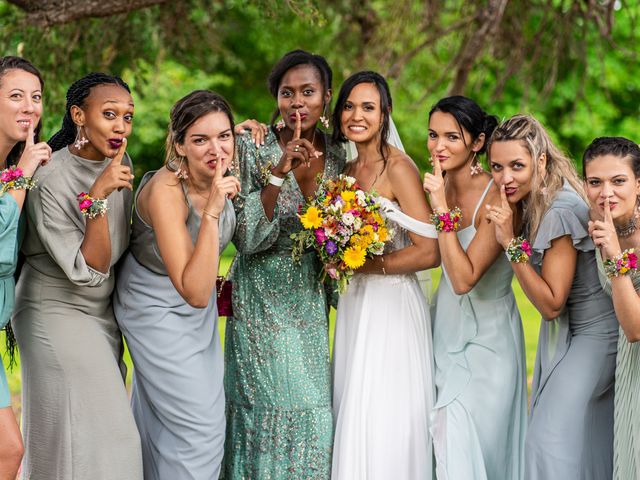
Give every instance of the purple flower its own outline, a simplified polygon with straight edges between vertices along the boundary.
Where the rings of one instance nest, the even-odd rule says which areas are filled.
[[[332,256],[333,255],[337,252],[337,248],[336,244],[332,240],[328,240],[325,245],[325,249],[328,254]]]

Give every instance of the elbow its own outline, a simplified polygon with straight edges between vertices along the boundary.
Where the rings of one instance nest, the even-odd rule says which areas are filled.
[[[629,343],[635,343],[639,341],[640,341],[640,328],[636,327],[636,328],[629,330],[631,329],[623,329],[626,338]]]
[[[559,317],[563,311],[563,308],[545,308],[540,311],[540,312],[544,320],[548,321],[552,321]]]
[[[463,295],[468,293],[473,289],[474,285],[468,284],[467,283],[455,282],[452,281],[452,288],[455,294],[458,295]]]
[[[194,294],[190,295],[186,294],[187,295],[182,295],[185,300],[191,307],[199,309],[203,309],[207,307],[209,303],[210,297],[202,295]]]

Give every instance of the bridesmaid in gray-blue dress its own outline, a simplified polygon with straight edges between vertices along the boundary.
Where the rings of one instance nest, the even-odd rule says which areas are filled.
[[[218,330],[215,285],[219,255],[231,238],[235,227],[235,214],[230,200],[238,191],[240,182],[233,176],[222,177],[234,155],[233,119],[228,104],[217,94],[206,91],[195,91],[180,100],[172,110],[165,169],[145,174],[136,195],[130,253],[119,271],[114,306],[116,317],[127,341],[134,365],[132,404],[142,443],[145,480],[217,479],[220,471],[225,433],[225,400],[223,386],[223,358]]]
[[[529,423],[525,444],[525,479],[530,480],[606,480],[612,478],[613,462],[614,375],[618,334],[616,319],[611,301],[604,293],[599,284],[594,246],[588,233],[589,212],[582,185],[572,164],[552,143],[543,127],[532,116],[516,115],[498,127],[490,139],[489,154],[494,178],[501,187],[502,204],[491,208],[486,218],[496,225],[496,237],[511,258],[514,271],[526,295],[543,316],[534,370]],[[520,231],[531,240],[531,264],[525,260],[526,245],[513,256],[519,239],[514,239],[514,232]]]

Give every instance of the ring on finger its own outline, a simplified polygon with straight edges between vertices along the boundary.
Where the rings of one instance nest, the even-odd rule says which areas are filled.
[[[295,145],[293,149],[295,153],[296,152],[299,152],[300,148],[299,145]]]

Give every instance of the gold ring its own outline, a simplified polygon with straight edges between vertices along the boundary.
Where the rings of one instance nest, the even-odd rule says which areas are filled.
[[[299,145],[295,145],[293,150],[295,151],[293,152],[299,152]]]

